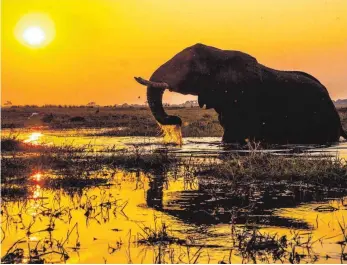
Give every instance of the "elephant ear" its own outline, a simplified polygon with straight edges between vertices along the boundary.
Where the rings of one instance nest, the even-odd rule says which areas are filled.
[[[261,70],[257,61],[254,57],[244,53],[235,51],[226,51],[226,55],[223,61],[221,61],[217,70],[215,73],[216,79],[219,84],[224,84],[231,88],[237,86],[244,86],[256,83],[262,82]]]
[[[199,60],[204,62],[209,66],[209,74],[208,72],[209,79],[201,86],[205,88],[201,90],[198,97],[198,102],[200,107],[206,106],[206,108],[215,108],[225,104],[229,104],[247,95],[251,97],[255,90],[253,88],[262,81],[261,69],[256,59],[250,55],[237,51],[227,51],[210,49],[206,52],[211,53],[206,56],[209,60]]]

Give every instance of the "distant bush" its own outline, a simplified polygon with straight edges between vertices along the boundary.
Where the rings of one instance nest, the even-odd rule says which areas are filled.
[[[24,127],[24,124],[20,123],[21,124],[9,123],[5,123],[1,125],[1,128],[4,129],[21,128]]]
[[[1,150],[4,151],[16,151],[20,149],[20,146],[21,144],[17,139],[13,138],[8,138],[6,139],[2,139],[1,142]]]
[[[41,120],[46,123],[51,123],[53,121],[54,117],[55,116],[51,113],[52,114],[48,114],[44,115],[42,119]]]
[[[72,117],[68,120],[71,122],[84,122],[85,120],[85,118],[80,116],[74,116],[76,117]]]

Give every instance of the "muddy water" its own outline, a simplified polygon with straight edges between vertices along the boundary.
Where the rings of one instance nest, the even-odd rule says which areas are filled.
[[[144,174],[140,172],[106,171],[102,173],[106,179],[110,179],[109,185],[82,188],[46,189],[45,181],[53,172],[43,172],[27,177],[32,179],[30,194],[24,198],[16,198],[2,202],[2,258],[8,250],[24,250],[22,262],[27,262],[28,253],[39,249],[39,257],[47,262],[88,263],[178,263],[217,263],[221,261],[238,263],[243,262],[287,262],[291,260],[290,253],[298,253],[292,258],[296,262],[340,263],[345,261],[346,251],[341,243],[344,238],[341,228],[347,229],[347,191],[318,189],[306,185],[282,183],[263,183],[259,185],[248,184],[236,187],[212,178],[186,177],[168,174]],[[65,144],[88,145],[97,151],[107,146],[122,149],[138,145],[150,151],[163,147],[159,139],[139,137],[90,137],[90,131],[52,132],[46,131],[40,137],[36,133],[32,143],[61,145]],[[198,156],[215,155],[229,150],[220,144],[216,138],[188,139],[184,140],[182,148],[171,147],[171,151],[184,155],[193,153]],[[347,154],[346,142],[339,145],[312,150],[318,152],[339,153],[342,158]],[[250,248],[250,238],[253,233],[264,240]],[[280,154],[290,153],[293,147],[270,150]],[[24,140],[32,139],[32,132],[21,132],[19,137]],[[276,235],[276,245],[267,234]],[[277,243],[284,241],[282,236],[286,236],[287,244]],[[280,250],[285,244],[285,253]],[[155,240],[159,235],[162,240]]]

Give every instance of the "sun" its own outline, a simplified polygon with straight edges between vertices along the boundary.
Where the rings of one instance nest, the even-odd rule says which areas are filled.
[[[35,27],[34,26],[26,28],[23,33],[23,38],[29,45],[36,46],[41,44],[45,41],[46,37],[46,35],[43,29],[39,27]]]
[[[31,13],[27,14],[20,18],[14,30],[14,34],[19,42],[24,45],[31,48],[42,48],[46,46],[54,40],[55,36],[55,24],[51,18],[48,14],[40,13]]]

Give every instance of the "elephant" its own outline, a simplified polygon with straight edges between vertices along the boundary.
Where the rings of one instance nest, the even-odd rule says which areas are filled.
[[[162,125],[182,125],[180,117],[169,115],[165,112],[162,103],[163,92],[167,89],[178,93],[198,96],[199,107],[214,108],[224,132],[222,140],[226,143],[244,143],[248,141],[256,141],[274,144],[325,144],[339,141],[340,136],[347,138],[346,132],[343,130],[340,118],[325,86],[317,79],[309,74],[299,71],[285,71],[273,69],[259,63],[256,58],[243,52],[234,50],[224,50],[198,43],[183,50],[157,69],[148,80],[135,76],[136,81],[141,84],[147,86],[147,98],[150,109],[157,122]]]

